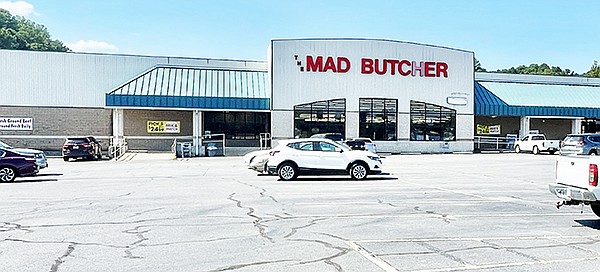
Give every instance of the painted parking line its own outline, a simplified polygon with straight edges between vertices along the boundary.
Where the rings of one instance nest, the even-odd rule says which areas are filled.
[[[366,240],[344,241],[348,246],[384,271],[389,272],[401,271],[395,267],[376,255],[364,248],[359,244],[374,243],[416,243],[439,242],[470,241],[480,242],[487,241],[532,240],[538,240],[542,239],[549,240],[564,244],[560,239],[583,239],[598,240],[600,235],[587,236],[575,235],[568,236],[556,235],[549,236],[543,235],[538,236],[494,237],[475,237],[435,238],[417,238],[395,239],[373,240]],[[410,271],[418,272],[441,272],[462,271],[503,268],[519,267],[535,265],[557,264],[562,263],[573,263],[585,261],[595,261],[600,260],[600,254],[596,251],[585,248],[580,248],[595,255],[594,256],[579,258],[574,258],[550,260],[536,260],[520,262],[514,262],[491,264],[483,264],[479,265],[471,264],[465,264],[457,266],[429,269],[414,269]]]

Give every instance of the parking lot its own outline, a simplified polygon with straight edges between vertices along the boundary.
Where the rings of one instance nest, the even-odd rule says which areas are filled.
[[[141,154],[129,157],[124,161],[64,161],[52,158],[40,176],[0,184],[0,267],[5,271],[355,271],[595,271],[600,263],[600,222],[588,207],[555,207],[556,198],[548,192],[547,183],[553,182],[555,155],[493,154],[398,155],[385,157],[382,164],[390,175],[372,176],[366,180],[356,181],[346,177],[301,177],[291,182],[277,181],[277,177],[262,175],[244,168],[241,157],[217,157],[174,160],[168,154]]]

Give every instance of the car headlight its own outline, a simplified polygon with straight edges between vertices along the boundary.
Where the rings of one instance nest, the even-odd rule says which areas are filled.
[[[368,156],[369,159],[382,163],[380,157],[378,156]]]

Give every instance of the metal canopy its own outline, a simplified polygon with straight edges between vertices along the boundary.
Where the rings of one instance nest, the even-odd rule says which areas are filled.
[[[268,110],[270,106],[270,96],[267,83],[268,76],[266,71],[231,70],[199,68],[162,66],[157,66],[106,94],[106,106],[146,108],[150,107],[167,108],[220,109],[243,110]]]
[[[486,116],[557,116],[580,117],[600,117],[600,87],[587,86],[563,85],[512,83],[489,82],[475,81],[475,115]]]

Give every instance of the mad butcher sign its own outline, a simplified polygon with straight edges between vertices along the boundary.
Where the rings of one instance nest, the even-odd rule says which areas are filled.
[[[384,59],[364,57],[356,61],[361,74],[368,75],[374,74],[377,75],[393,75],[408,77],[425,77],[448,78],[448,70],[449,66],[446,62],[434,61],[419,61],[404,59]],[[335,73],[347,73],[355,66],[349,58],[341,56],[337,57],[329,56],[317,56],[307,55],[304,61],[298,55],[294,55],[294,59],[301,72],[322,73],[332,72]]]

